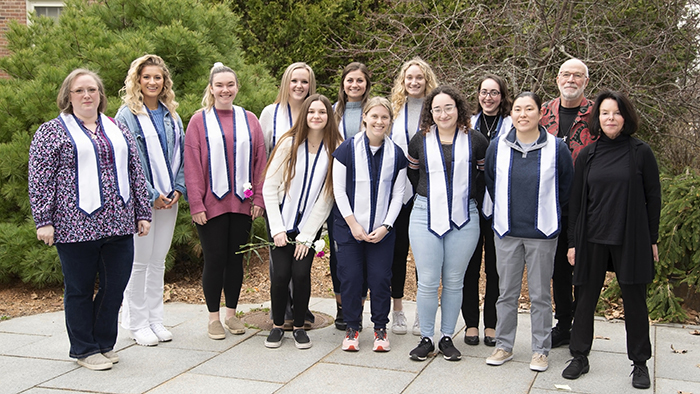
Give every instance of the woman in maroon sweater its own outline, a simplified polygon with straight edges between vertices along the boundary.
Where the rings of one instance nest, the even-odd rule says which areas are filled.
[[[259,122],[254,114],[232,103],[239,89],[237,77],[233,70],[217,62],[210,72],[209,82],[204,94],[202,110],[193,115],[188,125],[185,140],[185,176],[192,218],[196,225],[202,247],[204,262],[202,278],[203,289],[209,313],[208,336],[213,339],[225,339],[225,331],[218,316],[222,288],[225,294],[226,314],[224,323],[232,334],[243,334],[246,328],[235,315],[243,277],[242,255],[236,253],[248,239],[252,221],[263,214],[262,175],[266,162],[264,139]]]

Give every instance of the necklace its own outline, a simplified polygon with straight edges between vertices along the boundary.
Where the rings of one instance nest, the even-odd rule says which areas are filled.
[[[497,125],[498,116],[494,116],[490,126],[488,123],[487,116],[482,113],[482,117],[483,123],[486,129],[486,137],[491,138],[492,134],[495,129]]]

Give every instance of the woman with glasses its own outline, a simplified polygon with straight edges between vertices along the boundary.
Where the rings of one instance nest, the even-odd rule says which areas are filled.
[[[550,283],[554,265],[554,255],[561,226],[561,208],[567,202],[573,171],[571,156],[564,142],[547,132],[539,123],[541,116],[541,101],[538,95],[531,92],[523,92],[515,98],[511,114],[514,126],[511,130],[500,135],[489,147],[486,156],[485,176],[488,193],[493,199],[492,209],[485,209],[485,214],[493,219],[493,225],[500,293],[497,303],[496,350],[485,360],[488,365],[499,366],[512,359],[518,318],[518,308],[524,267],[527,266],[527,278],[531,309],[531,370],[541,372],[548,369],[548,354],[551,348],[551,330],[552,315]]]
[[[145,179],[134,140],[128,129],[102,113],[107,105],[103,83],[95,73],[85,69],[76,69],[66,77],[59,91],[57,104],[61,112],[58,117],[41,125],[35,134],[30,148],[28,180],[30,202],[37,230],[37,238],[50,246],[55,244],[61,263],[65,286],[64,297],[65,320],[70,344],[70,357],[76,358],[78,364],[92,370],[107,370],[120,360],[114,349],[118,328],[118,315],[124,291],[129,280],[134,256],[134,233],[144,236],[149,235],[151,211]],[[96,275],[99,279],[98,292],[94,292]]]
[[[451,341],[462,302],[462,289],[464,276],[469,260],[475,249],[479,234],[479,223],[476,199],[483,193],[483,182],[480,188],[477,178],[483,176],[483,160],[489,141],[481,134],[471,129],[467,102],[457,90],[449,86],[439,86],[426,97],[422,113],[420,131],[412,139],[408,148],[409,171],[408,176],[416,193],[409,226],[409,235],[414,255],[418,278],[417,305],[420,322],[421,340],[419,345],[408,354],[412,360],[423,361],[435,350],[434,340],[435,318],[438,306],[438,289],[442,280],[441,321],[438,347],[446,360],[455,361],[461,359],[461,354]]]
[[[484,331],[484,344],[488,346],[495,346],[496,308],[496,303],[499,293],[493,232],[491,228],[492,222],[480,215],[480,231],[479,240],[464,277],[462,312],[466,325],[464,341],[469,345],[479,345],[479,284],[482,256],[484,260],[486,279],[486,286],[483,309]],[[483,77],[478,87],[478,98],[476,114],[471,117],[472,126],[490,141],[495,140],[499,134],[509,131],[513,125],[510,116],[510,110],[512,103],[505,80],[497,76],[489,74]],[[479,207],[480,213],[483,201],[479,199]]]
[[[417,56],[403,64],[395,81],[392,91],[391,101],[394,113],[394,121],[392,127],[391,139],[403,150],[404,154],[408,154],[408,144],[419,129],[420,117],[425,97],[437,86],[437,78],[428,64]],[[393,302],[392,324],[391,329],[394,334],[407,334],[407,324],[402,301],[404,293],[407,257],[409,249],[409,239],[408,230],[410,213],[412,209],[414,193],[410,184],[407,180],[402,208],[395,222],[396,239],[392,269],[391,289]],[[417,310],[416,312],[412,332],[416,335],[420,335],[420,326]]]

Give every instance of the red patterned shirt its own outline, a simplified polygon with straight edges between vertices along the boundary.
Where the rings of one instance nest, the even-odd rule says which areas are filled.
[[[572,153],[573,160],[575,161],[580,150],[584,147],[595,141],[597,138],[591,135],[589,131],[589,125],[592,107],[593,103],[589,101],[584,97],[580,105],[578,113],[571,128],[564,137],[564,141],[567,145]],[[545,103],[542,107],[542,116],[540,123],[549,133],[559,137],[559,121],[560,97]]]

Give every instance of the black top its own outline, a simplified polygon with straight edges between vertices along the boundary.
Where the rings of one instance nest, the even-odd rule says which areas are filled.
[[[496,130],[500,116],[499,115],[489,116],[482,112],[481,116],[480,131],[482,135],[483,135],[490,141],[494,134],[498,130]]]
[[[625,229],[629,183],[629,153],[630,147],[628,135],[621,134],[612,141],[602,132],[589,168],[588,177],[588,211],[587,215],[588,225],[588,241],[596,243],[611,245],[622,245]]]
[[[478,132],[470,129],[471,141],[471,151],[470,158],[472,171],[470,193],[470,198],[475,198],[480,207],[483,198],[485,185],[483,175],[483,166],[485,154],[489,144],[488,139]],[[408,177],[413,187],[417,194],[427,197],[427,190],[428,186],[427,175],[425,171],[424,138],[422,132],[418,132],[411,140],[408,148],[409,160],[413,159],[419,162],[419,170],[412,170],[409,165],[408,173]],[[452,144],[441,144],[447,175],[447,181],[450,185],[452,181],[451,161],[452,163]]]
[[[568,135],[571,128],[579,112],[580,107],[568,108],[560,106],[559,111],[559,132],[558,137],[563,138],[569,147]]]

